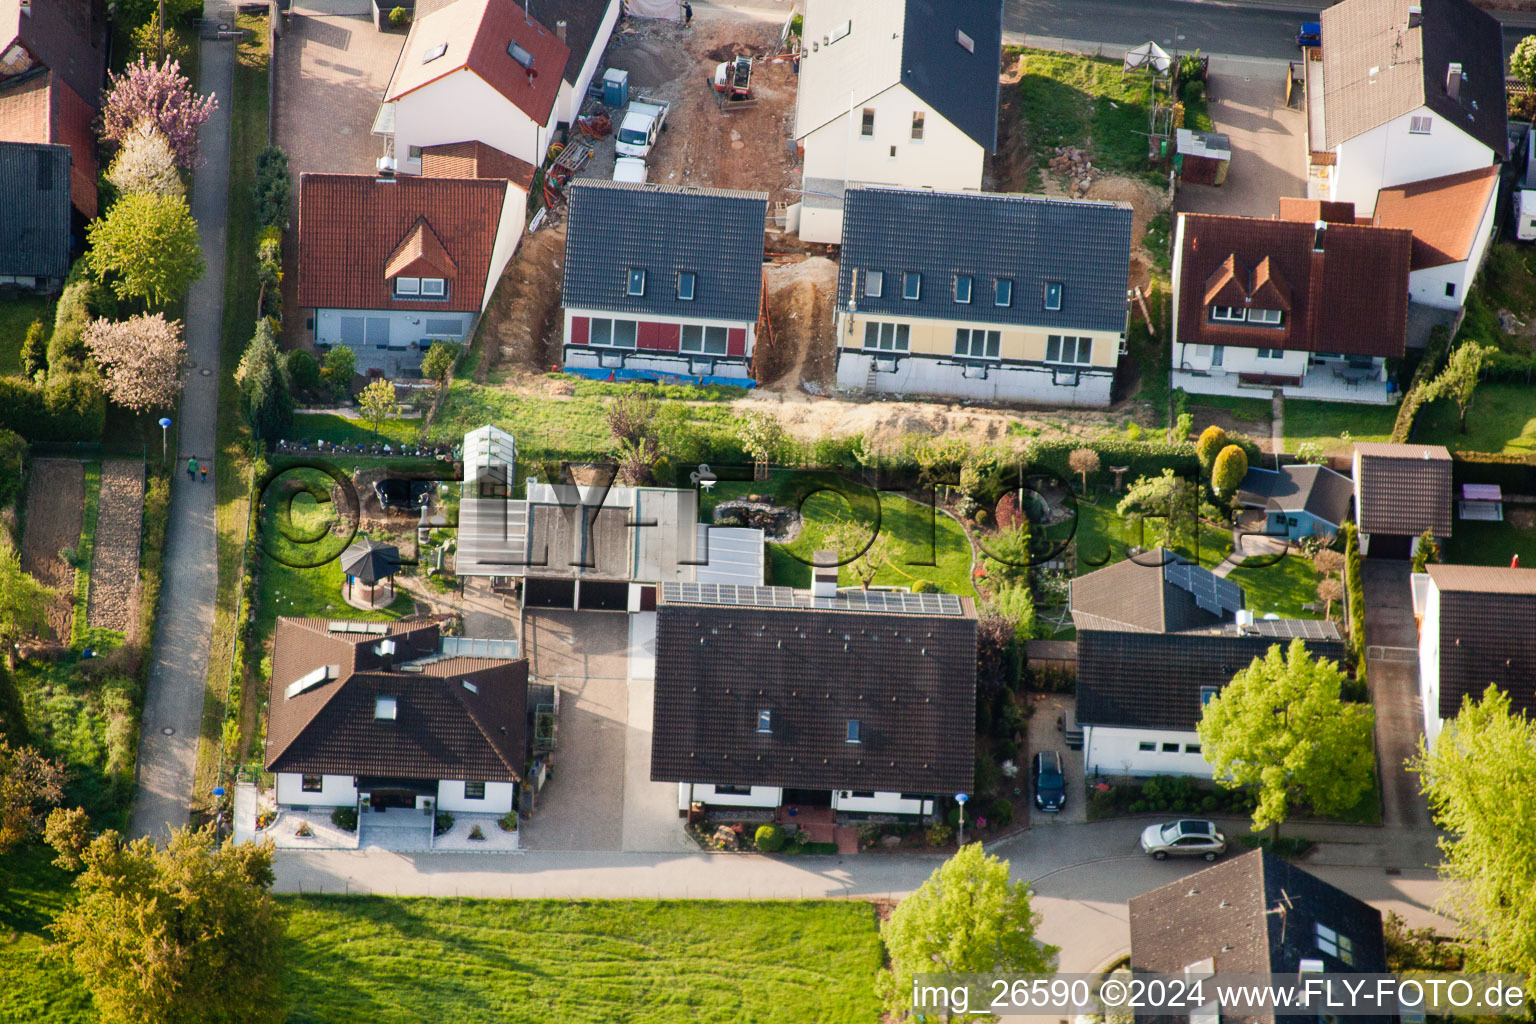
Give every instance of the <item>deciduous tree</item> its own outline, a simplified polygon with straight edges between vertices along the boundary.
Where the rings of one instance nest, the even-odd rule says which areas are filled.
[[[629,391],[613,398],[604,409],[605,420],[612,437],[616,443],[634,442],[653,435],[659,404],[652,396],[639,391]]]
[[[123,140],[118,154],[114,157],[107,173],[107,178],[121,194],[144,192],[163,196],[184,197],[185,185],[177,168],[175,155],[169,143],[151,120],[145,120],[129,129]]]
[[[155,126],[171,146],[179,166],[190,169],[198,163],[197,132],[218,106],[214,95],[199,96],[187,78],[180,73],[179,62],[172,58],[158,65],[141,54],[137,61],[128,65],[121,74],[110,74],[102,112],[102,139],[122,144],[137,125],[147,121]]]
[[[866,524],[849,521],[840,521],[826,534],[826,541],[837,553],[840,560],[845,560],[844,565],[859,583],[862,589],[868,589],[879,572],[892,561],[894,551],[889,535],[883,531],[876,531],[872,537],[870,529]]]
[[[288,1007],[281,995],[285,920],[272,898],[272,844],[218,844],[212,827],[174,830],[165,849],[145,838],[129,843],[113,830],[95,839],[83,853],[84,871],[75,882],[80,898],[59,913],[52,928],[62,953],[94,995],[95,1011],[106,1024],[190,1024],[215,1020],[229,1024],[275,1024],[286,1017]]]
[[[1515,47],[1509,59],[1510,72],[1529,87],[1536,88],[1536,35],[1526,35]]]
[[[1222,499],[1230,498],[1240,485],[1248,470],[1248,462],[1245,450],[1240,446],[1231,443],[1221,450],[1214,461],[1211,472],[1212,490]]]
[[[396,398],[394,387],[389,381],[381,378],[370,383],[358,396],[359,407],[371,418],[375,435],[379,433],[383,419],[396,413],[399,407]]]
[[[1409,767],[1417,773],[1438,825],[1448,834],[1440,843],[1444,855],[1438,871],[1450,885],[1446,902],[1466,940],[1468,971],[1511,971],[1536,979],[1536,822],[1536,804],[1527,797],[1536,790],[1536,723],[1512,708],[1507,692],[1492,686],[1478,699],[1467,696],[1455,718],[1447,722],[1432,751],[1421,748]]]
[[[147,316],[136,316],[120,322],[98,319],[84,333],[84,343],[103,369],[107,394],[117,404],[137,412],[169,407],[175,403],[182,390],[182,366],[187,354],[180,321],[167,321],[162,313]]]
[[[1097,452],[1092,449],[1080,448],[1072,451],[1069,455],[1068,464],[1071,471],[1080,475],[1083,487],[1082,493],[1086,494],[1088,490],[1087,477],[1090,473],[1098,472],[1100,465],[1100,458]]]
[[[345,345],[335,345],[326,352],[322,364],[321,377],[339,394],[345,396],[351,384],[352,379],[356,372],[356,356],[352,349]]]
[[[44,839],[56,852],[55,865],[65,870],[78,870],[82,865],[82,855],[91,841],[90,819],[82,807],[70,809],[56,807],[48,814],[43,831]]]
[[[1321,577],[1316,586],[1317,598],[1325,603],[1325,618],[1331,618],[1331,612],[1332,604],[1342,600],[1344,591],[1342,581],[1336,575]]]
[[[902,1020],[911,1009],[913,976],[925,973],[1055,973],[1058,948],[1035,941],[1040,918],[1033,910],[1029,883],[1010,881],[1008,862],[986,853],[978,842],[963,847],[899,904],[880,929],[891,965],[879,975],[877,986],[889,1012]]]
[[[1117,513],[1137,527],[1149,525],[1158,533],[1157,542],[1168,548],[1192,540],[1198,523],[1198,495],[1194,482],[1175,474],[1172,469],[1164,469],[1160,475],[1140,478],[1128,488],[1125,497],[1117,504]]]
[[[738,436],[747,454],[753,459],[755,466],[755,476],[760,479],[764,477],[767,465],[777,457],[783,444],[784,434],[782,426],[776,418],[768,414],[754,411],[746,414],[741,420],[738,429]]]
[[[446,381],[458,358],[460,351],[460,346],[446,342],[434,342],[422,359],[421,370],[424,376],[440,384]]]
[[[96,278],[109,285],[120,299],[139,299],[150,305],[162,307],[180,300],[190,284],[201,276],[205,268],[196,226],[184,198],[139,192],[122,196],[110,209],[105,217],[92,222],[86,230],[91,247],[86,257]]]
[[[7,666],[14,667],[15,643],[26,636],[38,634],[47,628],[47,605],[54,592],[22,569],[18,553],[8,541],[0,538],[0,645],[3,645]]]
[[[44,819],[43,809],[63,799],[63,787],[68,777],[67,769],[44,757],[34,748],[25,746],[13,749],[6,741],[0,741],[0,856],[41,831]]]
[[[1278,828],[1300,800],[1322,815],[1337,814],[1355,805],[1371,786],[1373,712],[1369,705],[1343,702],[1340,695],[1344,679],[1335,661],[1314,658],[1298,638],[1285,650],[1273,644],[1264,658],[1257,658],[1206,704],[1198,728],[1204,754],[1218,782],[1228,788],[1252,787],[1258,799],[1252,818],[1254,829]]]
[[[1437,376],[1422,386],[1422,394],[1425,401],[1432,401],[1439,398],[1451,398],[1457,406],[1459,430],[1464,433],[1466,429],[1466,417],[1473,401],[1485,358],[1495,350],[1491,347],[1468,341],[1455,348],[1451,353],[1444,368]]]

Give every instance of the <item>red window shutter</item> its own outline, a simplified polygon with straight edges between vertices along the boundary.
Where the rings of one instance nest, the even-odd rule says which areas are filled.
[[[674,353],[680,350],[680,325],[674,323],[668,324],[658,324],[658,343],[656,347],[660,350]]]
[[[589,340],[589,317],[580,316],[572,317],[568,339],[568,343],[578,345],[587,345]]]
[[[661,325],[654,322],[639,322],[637,330],[637,347],[641,349],[652,350],[659,348],[659,333]]]
[[[727,355],[740,358],[746,354],[746,328],[730,328],[728,334]]]

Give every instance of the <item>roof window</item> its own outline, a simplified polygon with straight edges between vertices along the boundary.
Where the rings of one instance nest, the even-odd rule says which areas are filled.
[[[962,30],[956,29],[956,40],[959,45],[969,53],[975,53],[975,44],[972,37]]]
[[[479,687],[474,683],[466,679],[461,681],[464,689],[473,694],[479,694]]]
[[[758,711],[756,731],[761,734],[768,734],[772,732],[771,721],[771,710],[763,709]]]
[[[421,64],[426,64],[441,57],[446,53],[447,47],[447,43],[439,43],[428,49],[424,54],[421,60]]]
[[[393,697],[376,697],[374,719],[379,720],[394,721],[397,717],[397,699]]]
[[[961,304],[968,304],[972,301],[973,280],[971,276],[957,275],[954,282],[954,302]]]
[[[525,69],[531,69],[533,65],[533,55],[517,42],[513,41],[508,44],[507,53]]]
[[[1205,685],[1200,687],[1200,696],[1202,707],[1209,704],[1219,693],[1221,687],[1210,685]]]
[[[1047,282],[1044,287],[1044,309],[1050,311],[1059,311],[1062,307],[1062,299],[1063,287],[1062,283]]]
[[[691,301],[695,298],[696,282],[696,273],[689,271],[680,271],[678,277],[678,291],[677,296],[679,300]]]
[[[851,743],[860,743],[862,733],[860,720],[855,719],[847,720],[846,737],[846,742]]]
[[[627,296],[643,296],[645,292],[646,273],[644,269],[632,269],[628,271]]]
[[[867,270],[865,278],[864,296],[877,299],[883,295],[883,271],[877,270]]]
[[[921,273],[911,272],[903,272],[903,299],[911,301],[916,301],[920,299],[922,277]]]
[[[997,307],[1007,307],[1011,306],[1013,282],[1009,279],[997,279],[995,283],[994,302]]]

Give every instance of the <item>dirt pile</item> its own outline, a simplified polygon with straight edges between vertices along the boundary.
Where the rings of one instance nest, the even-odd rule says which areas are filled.
[[[478,332],[483,355],[476,370],[476,380],[482,382],[490,368],[506,366],[539,372],[561,362],[561,326],[560,310],[565,230],[563,224],[545,228],[525,239],[500,280]]]
[[[764,278],[769,318],[769,331],[759,335],[756,351],[757,376],[763,386],[776,390],[797,390],[802,381],[811,381],[824,388],[829,387],[835,374],[834,308],[837,283],[837,265],[832,260],[819,256],[795,262],[777,264],[764,268]]]
[[[1057,146],[1048,164],[1051,171],[1065,176],[1072,195],[1077,198],[1085,197],[1094,184],[1096,171],[1085,150],[1069,146]]]

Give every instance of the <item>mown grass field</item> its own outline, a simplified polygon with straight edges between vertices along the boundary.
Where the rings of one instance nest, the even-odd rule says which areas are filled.
[[[1536,454],[1536,405],[1532,389],[1520,384],[1485,383],[1479,385],[1468,413],[1465,433],[1460,429],[1456,405],[1448,400],[1437,401],[1421,409],[1415,423],[1413,439],[1416,443],[1441,444],[1453,451],[1472,451],[1529,455]]]
[[[1303,608],[1304,604],[1315,603],[1322,607],[1316,596],[1316,588],[1321,576],[1306,557],[1287,554],[1271,565],[1271,556],[1250,558],[1229,573],[1227,579],[1243,588],[1247,597],[1247,607],[1259,618],[1271,613],[1283,618],[1321,618],[1321,612]],[[1339,613],[1339,604],[1335,601],[1333,612]]]
[[[40,318],[47,329],[51,330],[53,320],[55,300],[51,297],[16,294],[0,299],[0,376],[15,375],[21,371],[20,351],[30,324]]]
[[[1287,399],[1284,405],[1284,445],[1287,452],[1295,452],[1300,444],[1310,441],[1317,443],[1326,453],[1349,454],[1352,446],[1342,438],[1347,433],[1352,442],[1384,442],[1390,440],[1397,414],[1397,405],[1372,405]]]
[[[1156,524],[1148,522],[1141,530],[1116,513],[1114,504],[1106,499],[1103,504],[1078,503],[1075,534],[1071,522],[1058,523],[1046,529],[1045,538],[1054,547],[1070,538],[1077,545],[1077,574],[1082,575],[1127,557],[1127,549],[1132,546],[1150,547],[1156,544],[1159,535]],[[1199,527],[1197,543],[1180,545],[1174,550],[1210,569],[1217,565],[1231,552],[1231,537],[1228,531],[1203,523]]]

